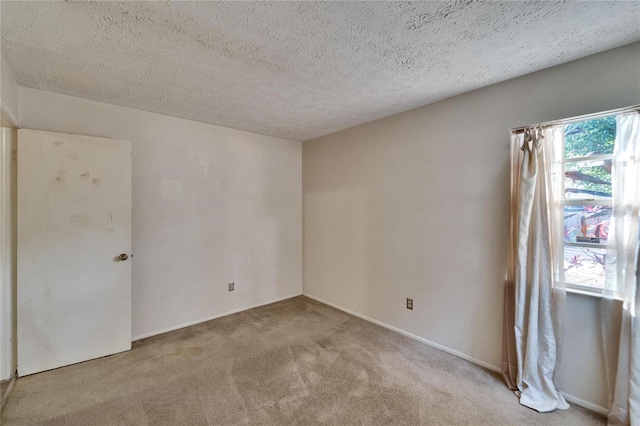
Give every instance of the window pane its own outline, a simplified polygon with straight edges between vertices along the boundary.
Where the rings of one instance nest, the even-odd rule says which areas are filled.
[[[566,283],[598,288],[602,288],[604,284],[604,267],[605,263],[606,249],[589,248],[573,247],[565,246],[564,251],[564,259],[565,281]]]
[[[565,163],[565,198],[570,199],[584,199],[611,198],[611,159],[588,161]]]
[[[564,238],[566,242],[585,243],[606,244],[608,235],[612,207],[608,206],[564,206]]]
[[[567,124],[565,127],[565,158],[580,157],[592,155],[608,154],[612,154],[615,142],[616,126],[616,120],[615,116],[612,116],[603,118]]]

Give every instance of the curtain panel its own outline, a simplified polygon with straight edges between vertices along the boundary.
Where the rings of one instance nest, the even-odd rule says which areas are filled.
[[[511,220],[505,293],[503,343],[503,376],[506,383],[520,398],[521,404],[541,412],[546,412],[569,407],[564,398],[557,390],[554,381],[561,357],[565,296],[563,280],[559,279],[563,270],[562,252],[562,211],[560,207],[563,172],[562,163],[564,143],[563,125],[541,128],[530,128],[519,134],[512,135],[511,181]]]
[[[637,111],[617,116],[616,137],[612,168],[612,184],[613,206],[605,268],[605,282],[601,298],[602,318],[602,327],[606,369],[609,392],[609,424],[614,425],[623,424],[640,425],[640,322],[638,318],[640,303],[640,295],[638,288],[640,268],[640,115]]]

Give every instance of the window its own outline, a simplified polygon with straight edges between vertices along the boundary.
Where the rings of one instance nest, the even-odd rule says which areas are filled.
[[[563,164],[564,170],[562,207],[564,211],[564,239],[563,246],[564,268],[564,280],[568,288],[591,291],[602,289],[604,285],[606,257],[609,227],[612,210],[612,187],[611,172],[616,133],[616,116],[601,118],[566,124],[564,135],[564,149]]]

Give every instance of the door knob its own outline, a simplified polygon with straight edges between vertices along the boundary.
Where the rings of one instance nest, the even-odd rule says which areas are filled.
[[[126,261],[128,259],[128,255],[123,253],[124,254],[120,254],[118,257],[120,261]]]

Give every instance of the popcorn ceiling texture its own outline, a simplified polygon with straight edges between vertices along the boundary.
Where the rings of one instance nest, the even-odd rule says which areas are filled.
[[[640,40],[640,2],[479,2],[463,0],[452,2],[1,2],[2,53],[21,85],[287,139],[308,140],[461,93],[632,42]]]

